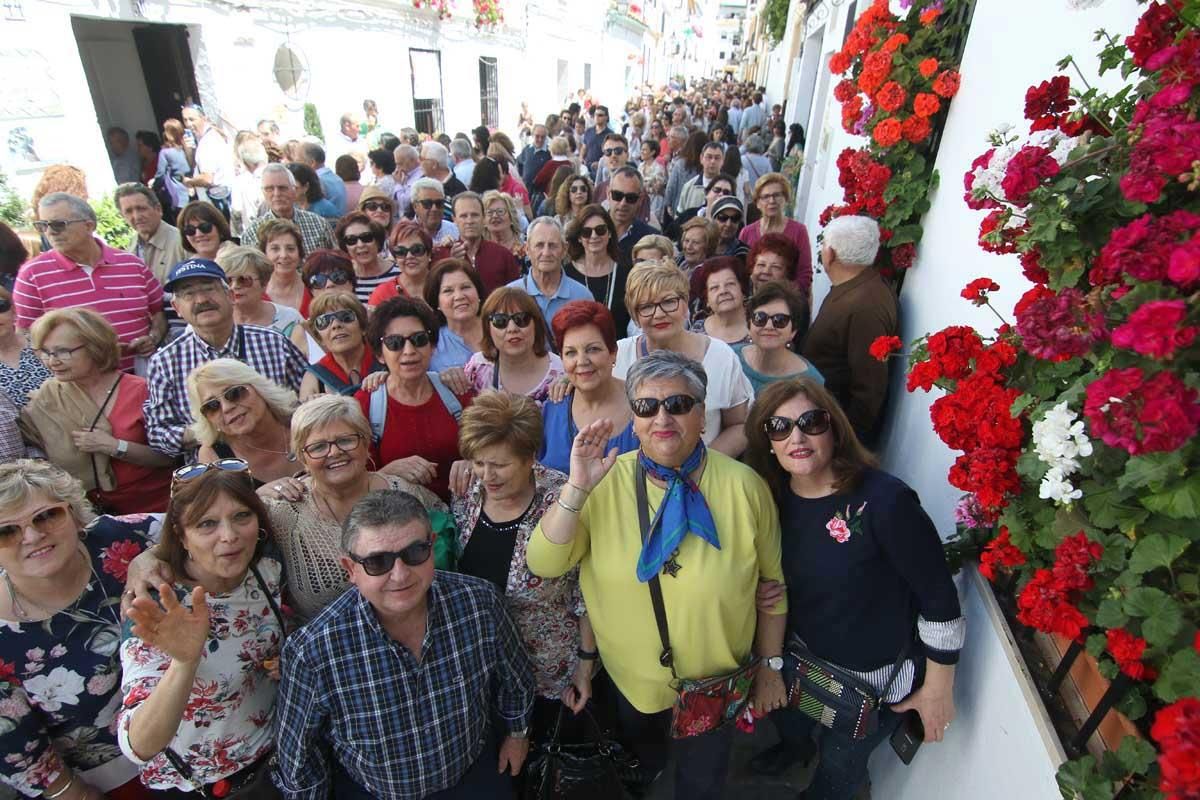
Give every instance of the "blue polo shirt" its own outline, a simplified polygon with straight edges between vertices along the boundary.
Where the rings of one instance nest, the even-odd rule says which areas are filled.
[[[325,197],[330,202],[337,217],[346,214],[347,194],[345,184],[335,172],[326,165],[315,171],[320,181]]]
[[[574,300],[594,300],[593,296],[586,286],[563,273],[560,282],[554,295],[547,297],[538,286],[531,274],[527,274],[521,278],[510,282],[507,286],[521,289],[533,297],[542,312],[549,333],[550,323],[555,313],[567,303]]]

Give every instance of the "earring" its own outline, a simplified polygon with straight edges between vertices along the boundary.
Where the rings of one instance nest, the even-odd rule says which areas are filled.
[[[266,542],[268,538],[267,533],[264,528],[260,527],[258,533],[257,542],[261,544]]]

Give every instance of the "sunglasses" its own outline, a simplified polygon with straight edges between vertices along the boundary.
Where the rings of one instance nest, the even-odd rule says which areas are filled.
[[[238,275],[229,277],[229,282],[233,287],[240,288],[248,288],[254,286],[257,280],[254,276],[248,275]]]
[[[626,148],[622,147],[617,147],[615,148],[609,148],[602,151],[604,156],[610,156],[623,154],[627,152]]]
[[[525,328],[529,326],[534,318],[532,312],[517,312],[513,313],[493,312],[488,318],[492,326],[500,331],[507,328],[510,321],[516,324],[518,328]]]
[[[372,233],[364,233],[362,234],[347,234],[342,237],[342,242],[344,246],[353,246],[360,243],[365,244],[375,242],[377,237]]]
[[[335,446],[341,453],[350,453],[357,449],[362,442],[362,434],[354,433],[328,440],[314,442],[301,448],[303,453],[311,458],[322,459],[328,456]]]
[[[649,303],[637,306],[635,310],[638,316],[644,318],[650,318],[655,314],[656,310],[660,310],[669,315],[677,311],[683,299],[677,295],[665,299],[656,303]]]
[[[60,504],[41,510],[19,524],[15,523],[0,526],[0,542],[6,542],[20,535],[30,524],[41,533],[45,534],[53,532],[68,518],[68,505]]]
[[[444,207],[444,199],[426,199],[414,201],[414,204],[418,205],[427,210],[438,208],[440,209]]]
[[[757,311],[751,315],[750,320],[753,326],[760,328],[765,327],[769,321],[774,329],[779,330],[784,328],[793,323],[793,319],[790,314],[780,313],[770,315],[762,311]]]
[[[610,189],[609,193],[612,201],[630,204],[636,204],[640,198],[640,192],[623,192],[618,190]]]
[[[6,299],[0,298],[0,314],[9,312],[12,308],[12,304],[10,300]]]
[[[345,309],[325,313],[316,317],[313,321],[314,327],[319,331],[323,331],[336,321],[347,325],[357,321],[357,317],[352,310]]]
[[[408,336],[395,334],[382,337],[380,341],[383,347],[393,352],[399,352],[403,350],[407,342],[411,342],[414,347],[418,349],[428,346],[431,340],[430,332],[425,331],[419,331]]]
[[[415,257],[419,257],[425,255],[428,251],[426,247],[422,244],[415,244],[410,247],[396,246],[391,249],[392,255],[396,258],[401,259],[411,255]]]
[[[340,269],[336,269],[328,273],[316,273],[309,278],[309,286],[313,289],[324,289],[328,285],[332,284],[337,285],[348,285],[351,281],[351,274],[344,270]]]
[[[574,194],[578,193],[581,194],[587,194],[589,190],[588,186],[584,184],[579,184],[569,188],[569,193]]]
[[[82,218],[75,218],[77,219],[46,221],[36,221],[32,224],[39,233],[45,233],[48,229],[53,233],[58,234],[62,233],[68,225],[78,222],[82,222],[86,220]]]
[[[732,191],[728,189],[715,187],[711,189],[710,188],[709,193],[721,196],[732,196]]]
[[[763,431],[771,441],[781,442],[789,438],[794,428],[799,428],[802,433],[808,436],[816,436],[826,433],[830,427],[830,413],[824,409],[812,409],[802,414],[795,419],[782,416],[771,416],[763,424]]]
[[[194,236],[197,232],[207,234],[211,233],[215,227],[214,223],[205,221],[206,222],[200,222],[194,225],[186,225],[182,230],[185,236]]]
[[[602,224],[590,227],[585,226],[580,228],[580,238],[588,239],[593,238],[601,238],[609,235],[610,230],[607,224]]]
[[[360,565],[368,576],[377,577],[387,574],[392,570],[397,559],[401,560],[407,566],[414,567],[425,563],[430,557],[433,551],[433,542],[431,537],[423,541],[418,541],[398,551],[374,553],[361,557],[352,553],[348,554],[351,560]]]
[[[362,204],[362,209],[367,212],[386,211],[390,213],[393,209],[391,204],[389,203],[378,201],[368,201]]]
[[[720,214],[715,217],[715,220],[719,223],[725,224],[732,223],[741,223],[741,215],[735,214]]]
[[[679,394],[681,395],[673,395],[661,400],[656,398],[637,398],[632,401],[631,405],[634,415],[643,418],[651,418],[657,416],[660,406],[666,409],[667,413],[672,416],[681,416],[690,413],[699,401],[690,395]]]
[[[200,409],[201,413],[206,417],[214,415],[221,410],[222,404],[221,397],[230,404],[235,405],[245,399],[249,394],[249,387],[245,385],[236,385],[228,388],[221,393],[220,397],[215,397],[208,400],[201,404]]]
[[[249,478],[251,474],[250,467],[247,461],[239,458],[225,458],[206,464],[198,463],[182,466],[172,472],[172,491],[178,483],[191,481],[213,470],[236,472],[244,472]]]

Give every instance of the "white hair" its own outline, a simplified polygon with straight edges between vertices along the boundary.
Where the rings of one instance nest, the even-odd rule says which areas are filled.
[[[453,139],[450,148],[456,158],[460,161],[471,157],[472,153],[472,147],[470,142],[464,139]]]
[[[824,243],[833,249],[838,260],[846,264],[855,265],[871,265],[875,261],[880,243],[880,232],[878,224],[874,219],[864,216],[843,216],[833,219],[823,230]]]
[[[436,191],[438,195],[445,198],[445,191],[442,182],[434,178],[426,177],[422,177],[413,182],[411,189],[411,197],[415,199],[419,191],[424,190]]]
[[[264,167],[259,181],[264,181],[268,175],[277,174],[285,175],[291,188],[296,188],[296,183],[295,178],[291,171],[282,163],[274,162],[268,164]]]
[[[540,216],[529,223],[526,232],[527,239],[531,238],[536,228],[543,226],[552,226],[557,232],[560,240],[565,243],[566,239],[564,229],[560,221],[554,217],[548,216]]]
[[[42,197],[38,204],[39,208],[47,208],[60,204],[66,204],[70,209],[72,214],[77,217],[96,222],[97,218],[96,213],[88,203],[80,197],[64,192],[52,192]]]
[[[398,163],[405,159],[413,161],[419,160],[419,153],[415,147],[410,144],[405,143],[399,145],[394,149],[393,154],[396,161]]]
[[[268,163],[268,155],[265,148],[262,143],[256,140],[247,140],[238,148],[237,155],[244,165],[252,171],[261,165]]]
[[[422,144],[421,151],[421,157],[431,159],[437,163],[441,168],[448,168],[448,152],[445,146],[439,142],[433,141],[428,141]]]

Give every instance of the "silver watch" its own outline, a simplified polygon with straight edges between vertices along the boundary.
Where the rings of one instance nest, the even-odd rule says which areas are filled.
[[[120,458],[122,458],[127,454],[129,447],[129,442],[125,440],[118,440],[115,451],[115,455]]]
[[[518,739],[528,739],[529,728],[525,728],[523,729],[509,732],[508,735],[509,738]]]
[[[783,670],[784,662],[782,656],[773,656],[771,657],[764,657],[763,662],[771,671],[780,672]]]

